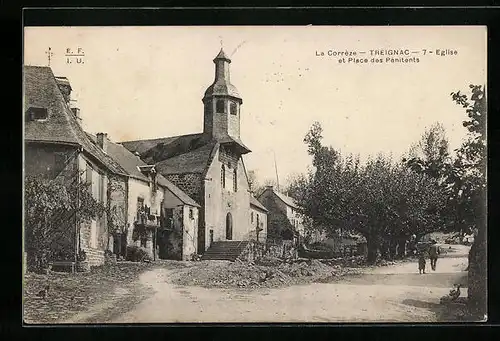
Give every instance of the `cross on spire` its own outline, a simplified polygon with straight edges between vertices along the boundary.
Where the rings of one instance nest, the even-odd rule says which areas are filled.
[[[53,55],[53,51],[52,53],[51,47],[48,47],[48,49],[45,53],[47,54],[48,58],[48,66],[50,67],[51,58]]]

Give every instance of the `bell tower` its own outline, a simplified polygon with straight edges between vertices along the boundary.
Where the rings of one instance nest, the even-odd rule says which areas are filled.
[[[204,126],[203,130],[205,134],[210,136],[216,140],[220,140],[228,136],[235,138],[239,140],[240,136],[240,108],[242,104],[242,100],[235,86],[230,83],[230,65],[231,61],[221,47],[220,51],[213,61],[215,65],[215,79],[213,83],[206,91],[202,100],[204,104]]]

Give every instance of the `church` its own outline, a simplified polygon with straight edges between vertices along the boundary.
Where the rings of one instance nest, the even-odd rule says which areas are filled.
[[[213,61],[215,65],[215,80],[206,90],[202,99],[203,107],[203,132],[193,134],[152,139],[119,142],[127,149],[141,158],[146,164],[155,165],[156,171],[174,184],[200,205],[198,220],[197,243],[197,253],[202,254],[213,245],[254,239],[265,243],[267,231],[267,210],[251,193],[243,157],[252,151],[240,140],[240,120],[243,101],[237,89],[230,81],[230,59],[222,49]]]

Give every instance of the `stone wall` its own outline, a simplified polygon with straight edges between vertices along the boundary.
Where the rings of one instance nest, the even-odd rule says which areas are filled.
[[[252,240],[251,240],[238,258],[238,259],[242,261],[249,262],[255,261],[265,256],[266,254],[266,244]]]
[[[202,189],[203,183],[201,174],[191,173],[187,173],[183,174],[173,174],[167,175],[167,178],[180,189],[197,202],[200,203],[202,198]]]
[[[99,266],[104,264],[105,260],[105,254],[104,250],[101,250],[89,248],[85,248],[84,250],[86,254],[86,263],[87,263],[91,266]]]
[[[281,258],[297,258],[297,251],[292,240],[270,241],[268,240],[266,244],[266,256]]]

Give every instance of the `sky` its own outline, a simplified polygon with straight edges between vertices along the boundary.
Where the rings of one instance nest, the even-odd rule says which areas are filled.
[[[55,75],[68,77],[73,89],[72,97],[81,111],[84,129],[92,133],[105,132],[115,142],[180,135],[201,132],[203,128],[203,94],[214,79],[214,59],[222,46],[231,59],[231,83],[236,86],[243,99],[241,110],[241,140],[253,151],[244,157],[246,169],[255,171],[259,182],[276,178],[274,154],[280,182],[293,174],[305,172],[312,162],[303,139],[313,122],[319,121],[323,128],[324,143],[347,153],[359,154],[362,160],[381,152],[400,157],[417,141],[426,128],[436,122],[444,124],[451,149],[457,148],[467,133],[461,122],[466,118],[465,110],[451,101],[450,92],[459,90],[468,92],[470,84],[486,84],[486,28],[478,26],[404,27],[370,26],[259,26],[177,27],[173,26],[123,27],[25,27],[24,44],[24,65],[48,66],[47,50],[50,46],[53,54],[49,63]],[[373,55],[374,51],[384,49],[408,49],[410,54],[407,58],[419,58],[419,63],[386,62],[387,56]],[[356,53],[345,58],[348,63],[339,63],[339,52]],[[85,55],[67,60],[66,53],[68,48],[75,54]],[[367,59],[367,63],[355,63],[347,58]],[[436,56],[436,49],[452,53]],[[371,58],[381,58],[383,63],[372,63]]]

